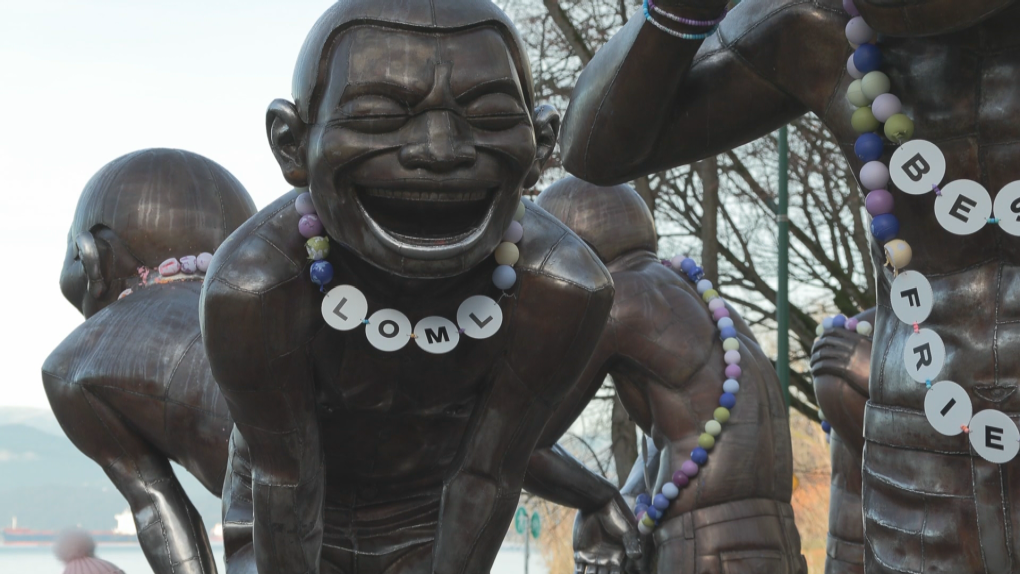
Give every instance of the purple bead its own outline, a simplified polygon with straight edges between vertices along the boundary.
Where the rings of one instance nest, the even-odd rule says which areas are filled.
[[[892,212],[894,205],[894,199],[891,193],[884,189],[877,189],[868,193],[865,200],[865,207],[870,215],[876,216]]]
[[[858,71],[864,74],[877,70],[881,67],[882,61],[882,54],[880,49],[874,44],[861,44],[856,50],[853,55],[853,59],[854,65]]]
[[[828,433],[831,432],[831,424],[827,421],[822,421],[821,426],[824,432]]]
[[[677,486],[678,488],[682,488],[689,484],[689,477],[681,470],[677,470],[673,475],[672,480],[673,484]]]
[[[506,230],[503,236],[503,241],[504,241],[516,244],[523,238],[523,226],[518,221],[512,221]]]
[[[857,318],[848,318],[845,325],[845,329],[851,331],[856,332],[856,329],[859,322]]]
[[[698,473],[699,467],[693,460],[688,460],[683,462],[679,471],[688,477],[695,477]]]
[[[725,374],[727,378],[737,379],[741,376],[742,371],[739,365],[735,364],[729,364],[725,369]]]
[[[309,192],[304,192],[297,197],[295,201],[295,208],[298,213],[302,215],[308,215],[315,214],[316,211]]]
[[[198,270],[197,263],[197,257],[189,255],[180,258],[180,262],[181,272],[188,275],[194,274]]]
[[[899,222],[895,215],[888,213],[880,215],[874,217],[871,223],[871,234],[881,243],[885,243],[895,238],[899,231],[900,227]]]
[[[203,252],[198,255],[196,259],[196,264],[199,272],[203,272],[203,273],[207,271],[212,259],[212,254],[207,252]]]
[[[688,257],[683,258],[678,268],[684,273],[688,273],[692,270],[697,266],[696,262],[692,259]]]
[[[854,0],[843,0],[842,2],[844,10],[852,17],[859,16],[860,14],[854,3]]]
[[[302,215],[298,225],[299,232],[304,238],[308,239],[322,234],[323,230],[323,226],[317,215],[313,214]]]
[[[880,158],[884,150],[884,144],[881,137],[872,131],[859,136],[855,143],[854,150],[856,156],[864,162],[876,161]]]
[[[722,318],[730,316],[729,311],[724,306],[713,311],[713,320],[717,321]]]
[[[652,500],[651,496],[646,493],[640,493],[636,498],[636,503],[646,506],[646,507],[652,505]]]
[[[696,447],[691,454],[691,460],[700,466],[702,466],[707,463],[708,457],[708,453],[704,448],[700,447]]]
[[[331,265],[328,261],[321,260],[313,262],[310,268],[310,277],[313,283],[322,287],[332,281],[333,277],[333,269]]]
[[[901,112],[902,108],[901,100],[895,95],[890,93],[885,93],[876,97],[872,104],[872,109],[873,113],[878,120],[883,123],[888,120],[891,116]]]
[[[723,393],[720,398],[719,403],[723,408],[731,409],[735,406],[736,402],[736,396],[730,393]]]
[[[844,328],[847,320],[846,316],[842,314],[839,314],[833,317],[833,321],[832,324],[834,328]]]
[[[729,338],[736,338],[737,334],[735,327],[731,326],[721,328],[720,333],[720,339],[724,341]]]
[[[653,505],[656,509],[661,510],[666,510],[669,506],[669,501],[664,495],[660,494],[656,494],[653,500]]]

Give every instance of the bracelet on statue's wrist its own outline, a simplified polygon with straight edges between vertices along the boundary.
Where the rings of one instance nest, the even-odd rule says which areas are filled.
[[[669,13],[655,6],[652,0],[644,0],[643,9],[646,21],[650,23],[661,31],[678,38],[686,40],[704,40],[713,34],[717,29],[719,24],[725,17],[728,12],[724,12],[719,18],[712,20],[698,20],[686,18]],[[680,24],[696,27],[708,27],[709,29],[702,33],[688,33],[676,31],[657,21],[652,14],[653,11],[658,14]]]

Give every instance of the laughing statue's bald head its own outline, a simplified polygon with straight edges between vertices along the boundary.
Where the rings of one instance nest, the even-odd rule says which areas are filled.
[[[529,108],[534,106],[533,82],[529,62],[523,51],[523,44],[513,24],[504,12],[489,0],[408,0],[400,1],[360,0],[341,0],[328,9],[317,21],[307,36],[299,54],[292,81],[292,95],[303,120],[309,123],[314,121],[315,108],[322,93],[329,67],[330,54],[343,32],[355,26],[368,24],[414,31],[456,31],[483,26],[493,27],[500,32],[512,56]]]

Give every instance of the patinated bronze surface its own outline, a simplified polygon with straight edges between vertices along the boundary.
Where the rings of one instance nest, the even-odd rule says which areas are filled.
[[[216,568],[202,519],[183,491],[168,462],[175,461],[196,476],[210,492],[220,495],[227,461],[227,442],[232,425],[225,403],[211,375],[200,335],[198,309],[202,272],[171,283],[155,284],[155,268],[168,258],[215,251],[227,236],[256,211],[253,202],[239,182],[222,167],[199,155],[179,150],[155,149],[135,152],[109,163],[92,178],[81,195],[68,238],[68,248],[60,280],[64,295],[87,319],[64,340],[43,364],[43,381],[52,408],[65,433],[82,452],[100,464],[131,507],[143,551],[156,574],[215,572]],[[141,277],[139,267],[148,268],[150,277]],[[117,298],[128,288],[133,292],[121,300]]]
[[[237,422],[225,492],[225,524],[242,530],[252,520],[251,544],[228,547],[228,571],[267,573],[487,573],[510,523],[534,448],[549,420],[582,371],[602,331],[613,301],[610,274],[580,239],[541,209],[527,207],[516,284],[505,298],[492,284],[492,253],[517,209],[522,187],[534,185],[556,142],[558,115],[546,106],[535,109],[527,58],[510,21],[490,1],[459,0],[404,3],[357,0],[335,4],[315,25],[304,45],[294,74],[294,103],[275,100],[266,115],[270,144],[287,181],[299,189],[307,186],[330,239],[334,284],[354,285],[366,295],[369,309],[394,308],[416,321],[428,316],[454,317],[462,300],[480,293],[499,300],[505,322],[495,336],[478,341],[464,337],[451,353],[431,356],[412,344],[391,354],[370,347],[362,330],[343,332],[328,328],[321,315],[322,294],[312,282],[294,203],[298,190],[285,194],[243,225],[218,251],[205,284],[201,309],[204,339],[213,373]]]
[[[862,166],[852,151],[855,136],[849,122],[852,110],[844,95],[851,80],[844,67],[851,52],[843,33],[848,17],[838,0],[744,0],[730,14],[717,33],[703,43],[676,39],[634,17],[597,55],[579,79],[566,117],[562,142],[566,167],[580,177],[606,185],[703,158],[765,135],[807,111],[817,114],[836,136],[855,172]],[[1020,508],[1010,502],[1020,493],[1020,475],[972,455],[966,437],[944,437],[933,430],[923,415],[924,387],[910,380],[900,358],[911,327],[899,322],[888,309],[892,275],[877,252],[872,254],[880,273],[863,472],[863,495],[867,572],[1005,572],[1020,569]],[[920,136],[939,145],[948,160],[946,180],[974,179],[995,195],[1004,185],[1020,178],[1020,97],[1015,86],[1020,67],[1020,8],[1008,0],[966,2],[940,1],[900,2],[872,0],[859,6],[875,29],[905,35],[882,37],[883,67]],[[935,309],[925,324],[946,342],[947,360],[939,378],[960,382],[969,392],[975,412],[989,408],[1020,416],[1017,385],[1020,302],[1016,291],[1020,242],[991,225],[964,239],[947,233],[935,221],[932,197],[897,194],[894,213],[901,223],[900,237],[914,248],[911,267],[929,278],[935,293]],[[724,0],[662,1],[664,8],[693,17],[713,17],[722,11]]]
[[[662,454],[648,491],[657,493],[695,448],[704,422],[712,419],[725,378],[722,346],[710,312],[692,284],[658,261],[654,221],[644,201],[628,186],[600,187],[569,177],[544,190],[536,202],[571,228],[599,255],[611,273],[617,290],[608,324],[578,386],[562,406],[561,433],[576,418],[608,374],[612,375],[622,401],[631,417],[652,438]],[[786,411],[775,371],[743,320],[730,309],[740,336],[743,374],[737,404],[707,463],[669,508],[654,532],[653,570],[660,573],[773,572],[807,574],[790,503],[793,476],[790,434]],[[582,527],[574,543],[587,545]],[[577,524],[584,525],[583,513]]]
[[[811,368],[818,405],[831,424],[830,443],[832,469],[830,491],[826,574],[860,574],[864,572],[864,539],[861,496],[864,413],[867,400],[872,338],[839,328],[826,331],[813,345],[811,360]],[[871,309],[856,316],[859,321],[874,322],[876,310]]]

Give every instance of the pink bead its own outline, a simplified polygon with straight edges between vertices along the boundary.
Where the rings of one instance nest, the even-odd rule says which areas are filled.
[[[673,474],[672,483],[678,488],[682,488],[689,484],[689,477],[681,471],[679,470]]]
[[[681,472],[688,477],[694,477],[698,474],[699,468],[697,464],[691,460],[687,460],[682,463],[679,473]]]
[[[741,358],[738,350],[729,350],[724,355],[724,362],[728,365],[734,365],[739,363]]]
[[[516,244],[523,238],[523,229],[522,224],[516,221],[512,221],[506,230],[503,237],[503,241]]]
[[[162,277],[169,277],[175,275],[180,272],[181,267],[179,261],[175,258],[170,258],[159,265],[158,269],[159,273]]]
[[[670,262],[671,268],[675,271],[679,273],[681,272],[681,266],[682,262],[686,257],[682,255],[678,254],[673,256]]]
[[[198,255],[196,259],[196,264],[199,272],[206,272],[211,262],[212,254],[207,252],[203,252]]]
[[[188,275],[194,274],[197,270],[197,257],[189,255],[180,258],[180,262],[181,272]]]
[[[300,234],[307,239],[323,234],[323,226],[317,215],[313,214],[302,215],[298,226]]]
[[[723,307],[713,311],[713,316],[714,320],[718,321],[720,319],[725,317],[729,317],[729,310]]]
[[[725,301],[720,297],[718,297],[713,299],[708,303],[708,307],[710,311],[715,311],[721,308],[725,308]]]
[[[844,9],[849,15],[853,17],[860,16],[860,13],[854,3],[854,0],[843,0],[842,3]]]
[[[855,332],[858,324],[859,323],[858,319],[854,318],[850,318],[846,320],[845,329],[847,330]]]
[[[865,164],[862,168],[860,174],[860,180],[862,185],[868,190],[885,189],[889,180],[889,171],[887,166],[879,161],[872,161]]]
[[[742,371],[739,365],[733,364],[729,364],[725,370],[725,374],[727,378],[737,379],[741,375]]]
[[[295,201],[295,209],[302,215],[308,215],[315,214],[316,211],[309,192],[304,192],[297,197]]]

